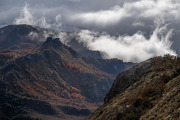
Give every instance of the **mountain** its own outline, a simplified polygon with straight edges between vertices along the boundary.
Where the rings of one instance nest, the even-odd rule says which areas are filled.
[[[0,59],[0,67],[13,58],[14,59],[20,56],[22,56],[26,54],[31,52],[37,46],[42,44],[45,40],[47,36],[60,37],[62,37],[61,42],[63,42],[67,41],[66,44],[74,49],[80,54],[83,56],[88,57],[91,63],[95,60],[99,59],[98,64],[99,68],[100,66],[102,71],[104,68],[109,70],[108,74],[109,73],[116,75],[128,68],[130,65],[130,67],[134,65],[134,63],[131,64],[130,63],[128,67],[125,62],[123,65],[123,61],[116,59],[108,60],[109,65],[105,64],[105,65],[101,63],[101,67],[100,64],[101,60],[103,59],[101,53],[98,51],[94,51],[87,49],[89,48],[84,47],[82,43],[78,42],[78,37],[76,33],[72,33],[60,32],[55,31],[42,28],[35,26],[27,25],[24,24],[20,25],[9,25],[0,29]],[[91,59],[91,58],[96,58],[92,60]]]
[[[69,27],[62,27],[61,32],[53,31],[55,30],[50,30],[42,28],[35,26],[28,25],[24,24],[20,25],[9,25],[4,27],[0,29],[0,50],[9,49],[14,50],[25,49],[25,50],[34,48],[35,46],[40,44],[49,36],[54,36],[56,37],[63,36],[65,40],[63,41],[67,41],[68,46],[70,46],[82,55],[84,56],[88,56],[96,58],[102,58],[101,53],[98,51],[92,51],[83,46],[83,44],[78,42],[77,39],[76,33],[73,32],[75,28]],[[68,32],[71,30],[68,30],[65,28],[72,29],[72,32]]]
[[[21,119],[30,119],[29,116],[33,118],[62,119],[79,119],[83,118],[88,115],[102,103],[105,95],[110,88],[112,84],[113,80],[118,72],[122,72],[125,67],[122,61],[116,60],[112,60],[97,59],[88,57],[84,57],[79,54],[71,48],[60,42],[59,38],[53,39],[52,37],[48,37],[46,41],[26,53],[22,54],[18,56],[14,51],[14,55],[9,55],[7,50],[1,51],[0,57],[3,58],[0,62],[1,63],[0,72],[0,116],[5,116],[14,119],[12,120]]]
[[[70,46],[77,51],[79,51],[77,52],[84,56],[88,57],[97,58],[103,58],[102,55],[102,53],[98,51],[94,51],[87,49],[89,48],[84,47],[83,43],[78,42],[77,37],[75,34],[74,36],[72,35],[70,36],[73,36],[69,42],[68,41],[67,45]]]
[[[0,50],[8,49],[15,50],[25,50],[34,48],[37,45],[41,44],[47,38],[45,37],[52,36],[57,37],[62,36],[64,40],[60,42],[68,41],[66,43],[66,44],[74,49],[79,53],[84,56],[96,58],[102,58],[102,56],[100,52],[98,51],[94,51],[90,50],[83,45],[83,44],[77,41],[78,37],[76,34],[76,32],[80,32],[80,29],[76,30],[74,27],[70,27],[62,26],[60,30],[62,32],[59,32],[52,30],[41,28],[37,26],[33,26],[24,24],[20,25],[9,25],[4,27],[0,29]]]
[[[9,49],[29,49],[35,47],[38,43],[39,42],[35,40],[31,40],[33,39],[27,36],[31,33],[29,32],[38,32],[37,29],[31,26],[27,25],[11,25],[4,27],[0,29],[0,50],[11,48]]]
[[[180,119],[180,58],[168,55],[164,57],[156,57],[148,60],[144,62],[138,64],[126,71],[119,74],[115,80],[111,88],[104,99],[105,103],[88,117],[87,120],[145,120],[176,120]]]
[[[78,37],[77,33],[79,32],[83,29],[73,27],[63,26],[60,28],[61,32],[47,29],[41,28],[37,26],[33,26],[24,24],[20,25],[9,25],[4,27],[0,29],[0,50],[2,50],[8,49],[8,54],[12,53],[14,54],[15,52],[18,56],[24,54],[24,51],[27,52],[34,48],[34,47],[43,43],[47,37],[51,36],[61,38],[60,41],[71,47],[83,56],[100,59],[103,59],[103,56],[101,52],[99,51],[94,51],[90,50],[83,45],[83,43],[81,43],[78,41]],[[135,64],[133,63],[127,63],[129,64],[124,63],[126,68],[124,69],[128,69],[128,68],[133,66]],[[7,54],[7,50],[6,51]]]

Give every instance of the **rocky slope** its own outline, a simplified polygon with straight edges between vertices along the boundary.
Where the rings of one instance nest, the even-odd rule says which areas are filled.
[[[120,73],[113,83],[112,87],[105,97],[105,103],[98,109],[87,118],[87,120],[161,120],[159,119],[166,120],[176,120],[180,119],[180,58],[167,55],[168,56],[162,57],[157,57],[146,61],[136,65],[132,68],[127,71]]]
[[[94,51],[90,50],[83,45],[83,43],[78,42],[78,37],[77,33],[72,31],[72,32],[61,31],[61,32],[42,28],[35,26],[27,25],[24,24],[20,25],[9,25],[4,27],[0,29],[0,51],[5,50],[7,54],[7,48],[8,50],[8,54],[12,53],[13,54],[21,55],[25,52],[31,51],[34,47],[43,43],[47,37],[51,36],[60,38],[61,42],[71,47],[83,56],[99,59],[103,59],[102,54],[102,53],[98,51]],[[125,63],[125,69],[129,69],[128,68],[133,66],[135,64],[131,63]],[[121,61],[120,61],[116,63],[121,65]],[[123,67],[119,69],[124,69]]]
[[[63,44],[57,39],[53,39],[50,36],[44,43],[36,47],[29,52],[25,54],[16,57],[12,56],[4,57],[2,56],[3,60],[1,60],[0,77],[0,116],[6,116],[10,118],[17,119],[24,119],[29,116],[35,118],[60,119],[79,119],[84,117],[90,114],[92,110],[93,110],[103,102],[103,98],[111,86],[114,78],[118,71],[119,67],[124,66],[122,61],[114,60],[112,62],[108,60],[89,58],[83,57],[71,48]],[[121,64],[117,64],[118,61]]]

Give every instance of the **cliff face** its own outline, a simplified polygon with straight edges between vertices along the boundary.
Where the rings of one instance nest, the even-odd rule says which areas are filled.
[[[112,87],[105,97],[105,103],[98,109],[90,115],[87,119],[90,120],[148,120],[157,120],[162,119],[164,120],[169,119],[176,120],[180,118],[180,89],[180,58],[169,56],[164,57],[157,57],[146,61],[136,65],[132,68],[127,71],[120,73],[113,83]]]

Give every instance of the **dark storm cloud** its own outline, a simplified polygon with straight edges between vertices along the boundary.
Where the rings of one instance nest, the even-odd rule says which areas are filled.
[[[65,20],[68,20],[69,16],[75,15],[75,14],[83,12],[96,11],[101,10],[105,10],[110,8],[117,4],[118,5],[123,2],[119,2],[119,0],[110,0],[112,1],[107,0],[103,0],[99,1],[95,0],[88,1],[90,0],[15,0],[17,1],[11,0],[0,0],[0,10],[1,16],[4,12],[6,15],[6,16],[10,16],[8,17],[8,21],[11,16],[12,17],[11,21],[16,15],[16,17],[20,14],[18,14],[25,4],[25,2],[28,4],[31,11],[36,17],[43,16],[49,17],[46,19],[53,19],[57,14],[61,14]],[[6,12],[8,11],[12,11],[10,13]],[[3,17],[0,18],[1,20]],[[2,23],[2,22],[0,23],[1,25]]]
[[[67,25],[78,26],[101,32],[106,32],[106,34],[102,34],[98,37],[91,31],[83,31],[78,34],[79,36],[80,42],[82,42],[90,49],[103,51],[111,58],[115,57],[123,59],[127,61],[134,61],[138,62],[154,56],[161,55],[169,53],[174,54],[176,53],[170,48],[173,47],[178,52],[180,43],[179,39],[180,29],[180,0],[15,0],[0,0],[0,25],[9,24],[22,24],[22,23],[41,26],[46,28],[57,29],[63,24]],[[173,40],[174,44],[172,45],[172,42],[169,40]],[[112,46],[107,48],[107,44]],[[125,43],[125,41],[129,41],[129,43]],[[109,52],[111,48],[113,52]],[[134,53],[135,49],[138,53]],[[82,39],[86,37],[88,39]],[[144,47],[142,46],[147,46],[148,48]],[[158,22],[158,27],[157,24],[157,20]],[[157,36],[161,36],[160,38]]]
[[[145,31],[149,30],[154,24],[154,20],[158,18],[163,19],[169,23],[174,22],[174,24],[178,24],[180,20],[179,14],[180,10],[180,2],[177,0],[110,0],[98,0],[100,1],[94,0],[16,0],[18,1],[10,0],[0,0],[0,13],[1,17],[0,20],[0,24],[4,24],[6,20],[9,25],[15,18],[19,16],[20,10],[25,6],[25,2],[28,4],[29,10],[33,17],[38,19],[43,17],[49,22],[54,22],[56,16],[61,16],[61,22],[64,24],[79,26],[94,29],[100,31],[106,31],[109,33],[114,34],[118,33],[119,34],[135,34],[138,30]]]

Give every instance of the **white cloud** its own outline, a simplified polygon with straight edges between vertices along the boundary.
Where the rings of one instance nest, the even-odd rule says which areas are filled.
[[[76,2],[80,2],[82,0],[71,0],[69,1]]]
[[[31,31],[28,35],[28,37],[30,37],[34,39],[38,38],[39,37],[38,33],[37,33],[33,31]]]
[[[54,27],[55,29],[61,26],[62,25],[61,20],[61,15],[59,14],[56,15],[54,19],[53,23],[48,23],[45,17],[44,16],[34,17],[29,8],[28,4],[26,2],[25,5],[23,9],[22,9],[19,17],[18,17],[14,20],[14,24],[26,24],[30,25],[39,26],[45,28],[52,28]]]
[[[27,24],[34,25],[35,23],[34,24],[34,19],[32,15],[29,11],[27,3],[26,3],[24,8],[22,10],[19,17],[15,19],[14,23],[17,24]]]
[[[75,15],[69,17],[73,20],[71,21],[77,20],[75,21],[80,21],[85,24],[89,25],[98,25],[98,27],[107,27],[110,25],[116,25],[121,24],[123,25],[126,20],[134,19],[134,21],[136,21],[140,19],[151,19],[153,20],[157,18],[162,18],[169,21],[169,20],[174,21],[174,20],[179,21],[180,15],[180,1],[176,0],[137,0],[139,1],[128,2],[130,1],[124,2],[125,3],[120,6],[116,5],[113,7],[109,9],[102,10],[89,12],[78,13]],[[136,23],[132,23],[133,26]]]
[[[84,23],[89,24],[94,24],[104,26],[112,25],[113,24],[117,24],[120,20],[124,19],[129,16],[130,16],[129,13],[128,13],[118,6],[116,6],[114,7],[109,10],[102,10],[95,12],[91,12],[78,14],[74,16],[73,15],[71,19],[76,20],[80,20]]]
[[[108,35],[104,33],[102,34],[95,32],[93,32],[86,30],[81,31],[78,35],[79,35],[79,42],[81,42],[87,47],[92,50],[98,50],[104,52],[104,53],[109,56],[104,56],[107,58],[118,58],[123,60],[127,62],[131,61],[135,62],[139,62],[155,56],[161,56],[166,54],[170,54],[175,55],[177,54],[171,49],[172,42],[168,39],[170,39],[172,35],[172,30],[167,31],[166,26],[160,26],[158,23],[158,26],[154,31],[148,40],[141,32],[137,32],[137,33],[131,36],[126,35],[117,37]]]
[[[145,26],[144,23],[140,22],[136,22],[132,24],[133,26],[138,27],[136,26],[144,27]]]

